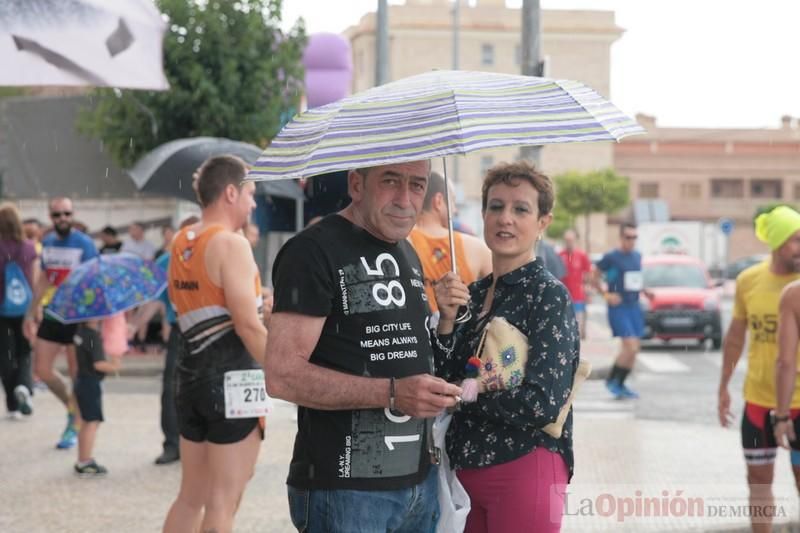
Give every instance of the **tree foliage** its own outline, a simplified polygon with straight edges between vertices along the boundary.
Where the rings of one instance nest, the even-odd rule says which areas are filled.
[[[100,89],[93,91],[92,105],[83,111],[79,119],[79,129],[90,136],[101,139],[114,160],[124,168],[129,167],[146,152],[165,142],[178,138],[200,136],[220,136],[264,146],[280,129],[282,118],[290,109],[298,109],[302,91],[303,70],[301,61],[306,39],[301,20],[286,34],[279,29],[281,0],[156,0],[156,4],[167,20],[167,30],[164,41],[164,70],[171,87],[165,92]]]
[[[628,179],[618,174],[612,169],[604,169],[583,173],[573,171],[558,175],[554,178],[556,190],[556,205],[554,215],[554,221],[548,234],[552,237],[560,237],[566,229],[572,227],[577,216],[587,216],[587,226],[585,232],[587,248],[589,241],[588,215],[595,213],[615,213],[630,203]]]
[[[556,206],[553,212],[553,219],[547,230],[547,236],[556,239],[560,239],[566,231],[574,226],[575,219],[567,211]]]

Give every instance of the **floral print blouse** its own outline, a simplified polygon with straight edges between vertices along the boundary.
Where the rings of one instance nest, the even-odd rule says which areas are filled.
[[[441,335],[434,338],[436,375],[450,382],[464,380],[466,362],[476,351],[483,328],[493,316],[502,316],[527,336],[529,351],[525,375],[522,384],[511,389],[480,393],[476,402],[462,404],[461,409],[454,413],[447,435],[447,452],[452,466],[457,469],[483,467],[509,462],[541,447],[559,454],[567,466],[571,477],[574,463],[572,445],[572,411],[568,415],[561,437],[557,440],[540,429],[555,420],[561,408],[568,399],[579,360],[579,331],[567,289],[545,269],[539,258],[498,278],[490,311],[484,316],[478,317],[493,281],[491,275],[470,285],[470,310],[473,316],[467,323],[457,324],[451,335]]]

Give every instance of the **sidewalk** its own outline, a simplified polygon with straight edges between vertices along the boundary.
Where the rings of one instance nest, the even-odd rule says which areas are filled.
[[[575,425],[576,473],[570,486],[563,532],[747,531],[748,518],[709,516],[730,508],[728,514],[746,503],[745,474],[737,431],[712,427],[652,421],[596,419],[576,414]],[[0,456],[0,474],[4,480],[0,495],[0,531],[7,533],[65,532],[70,533],[157,532],[178,489],[180,466],[156,467],[151,463],[160,450],[161,437],[158,425],[159,396],[154,393],[116,393],[104,396],[107,423],[100,428],[95,457],[111,471],[107,478],[96,480],[77,479],[71,472],[75,451],[58,451],[52,447],[64,421],[62,408],[50,394],[37,394],[34,418],[22,423],[0,419],[0,433],[6,452]],[[291,532],[284,485],[295,429],[292,406],[279,401],[268,421],[267,434],[254,476],[243,499],[235,528],[237,532]],[[779,453],[775,492],[784,523],[797,517],[798,505],[785,451]],[[627,504],[635,515],[637,501],[656,500],[665,513],[661,516],[626,515]],[[147,385],[141,390],[154,390],[155,377],[133,380]]]
[[[626,532],[749,531],[746,476],[738,428],[725,429],[715,425],[606,417],[578,410],[574,416],[575,474],[569,486],[563,526],[563,532]],[[158,425],[159,401],[157,393],[107,394],[104,400],[108,422],[100,430],[96,457],[112,471],[108,478],[100,480],[77,480],[70,471],[75,452],[60,452],[51,448],[63,422],[63,411],[50,394],[37,394],[34,418],[23,424],[0,420],[0,437],[10,452],[0,455],[0,475],[5,480],[0,501],[16,503],[0,506],[0,532],[27,533],[56,531],[98,533],[110,530],[122,532],[158,531],[179,484],[179,466],[155,467],[151,462],[159,452],[161,437]],[[293,406],[278,401],[274,414],[268,418],[268,429],[256,473],[243,500],[236,524],[236,532],[292,532],[287,509],[284,482],[294,437]],[[788,452],[779,450],[774,488],[778,513],[774,532],[796,531],[800,508],[789,465]],[[600,379],[613,362],[617,345],[600,320],[589,321],[588,340],[582,344],[582,356],[592,360],[595,379]],[[140,390],[156,390],[163,364],[163,354],[126,356],[121,375],[131,383],[150,383]]]

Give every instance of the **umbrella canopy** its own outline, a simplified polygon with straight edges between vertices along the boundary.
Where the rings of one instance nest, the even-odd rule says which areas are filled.
[[[128,173],[133,180],[138,190],[150,193],[180,198],[189,201],[197,201],[192,185],[193,174],[207,158],[218,155],[231,154],[240,157],[250,165],[258,158],[262,151],[258,146],[225,138],[209,137],[194,137],[174,140],[161,145],[142,157]],[[304,200],[303,191],[298,184],[290,182],[280,183],[260,183],[256,191],[262,194],[298,200]]]
[[[578,82],[494,73],[462,71],[432,71],[382,85],[301,114],[284,127],[254,165],[247,177],[254,180],[275,180],[306,177],[337,170],[420,160],[496,147],[590,141],[616,141],[628,135],[645,132],[641,127],[593,90]]]
[[[58,288],[46,310],[49,315],[66,324],[104,318],[140,305],[157,297],[166,287],[167,280],[164,271],[151,261],[146,261],[133,254],[127,253],[120,253],[111,255],[101,255],[85,262],[75,269]]]
[[[166,90],[169,86],[162,69],[162,42],[166,24],[151,0],[4,0],[0,5],[0,85],[23,86],[57,85],[62,86],[76,86],[89,85],[143,89]]]

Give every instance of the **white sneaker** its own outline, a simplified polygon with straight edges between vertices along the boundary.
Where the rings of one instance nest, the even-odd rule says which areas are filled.
[[[20,420],[24,417],[20,411],[9,411],[7,414],[7,419],[12,420]]]
[[[19,411],[22,415],[29,416],[33,413],[32,400],[31,395],[28,389],[25,385],[19,384],[14,390],[14,394],[18,404]]]

